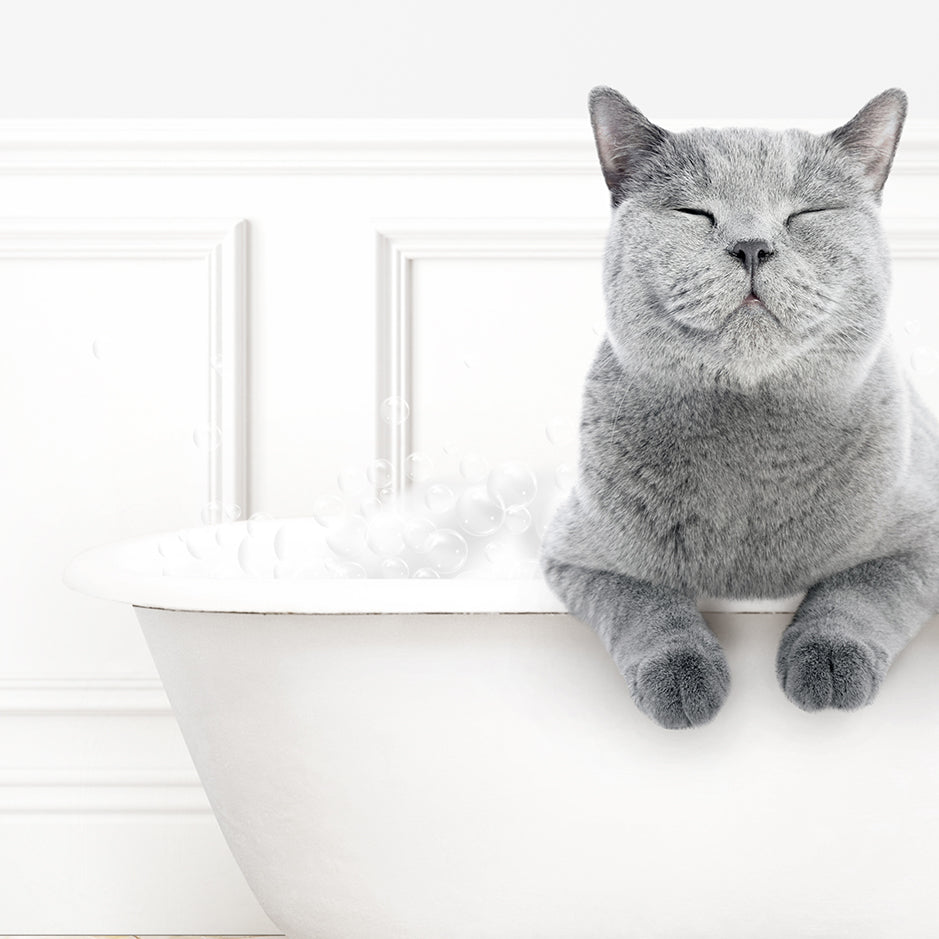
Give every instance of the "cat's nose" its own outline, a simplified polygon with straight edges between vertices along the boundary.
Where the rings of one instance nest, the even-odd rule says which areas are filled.
[[[738,258],[744,265],[751,277],[753,272],[759,264],[774,253],[770,244],[763,240],[745,240],[737,242],[727,249],[732,256]]]

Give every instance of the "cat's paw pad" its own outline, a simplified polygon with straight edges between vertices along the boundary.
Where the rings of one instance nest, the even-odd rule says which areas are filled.
[[[886,671],[886,656],[868,643],[843,634],[809,630],[781,644],[777,664],[777,676],[788,698],[803,710],[813,711],[825,708],[853,709],[861,707],[873,700]]]
[[[641,710],[664,727],[674,729],[696,726],[710,721],[721,707],[729,691],[730,675],[725,656],[719,646],[706,649],[695,646],[688,646],[656,652],[640,662],[634,671],[632,694]]]

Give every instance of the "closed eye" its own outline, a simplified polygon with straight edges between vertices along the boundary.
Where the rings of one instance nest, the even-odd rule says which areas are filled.
[[[788,227],[792,219],[798,216],[815,213],[840,210],[847,207],[841,206],[833,206],[831,207],[823,207],[800,210],[791,214],[786,220],[785,225]]]
[[[716,220],[712,213],[702,209],[692,208],[676,208],[675,211],[687,214],[704,216],[710,220],[712,226],[716,224]]]

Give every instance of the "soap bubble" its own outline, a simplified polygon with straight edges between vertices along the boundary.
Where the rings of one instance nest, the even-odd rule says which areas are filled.
[[[273,567],[273,579],[280,580],[312,579],[316,573],[315,568],[292,561],[277,561]]]
[[[464,454],[460,461],[459,467],[461,475],[468,481],[473,482],[477,482],[486,478],[489,468],[487,461],[480,454],[473,452],[469,452]]]
[[[498,577],[512,577],[517,575],[521,556],[517,545],[511,540],[504,537],[500,537],[489,542],[485,547],[485,555],[495,568]]]
[[[203,560],[218,552],[219,546],[216,536],[216,526],[208,525],[201,528],[189,529],[182,533],[183,540],[188,550],[193,557]]]
[[[353,561],[334,559],[336,558],[326,558],[324,561],[324,566],[327,571],[332,577],[340,579],[358,579],[367,577],[367,572],[363,566]]]
[[[420,482],[424,481],[430,477],[433,471],[433,462],[429,456],[420,452],[416,452],[409,455],[406,459],[406,471],[408,478],[416,482]]]
[[[405,544],[403,534],[404,524],[398,516],[382,512],[376,514],[369,519],[367,530],[367,545],[375,554],[385,557],[399,554],[404,548]]]
[[[573,441],[575,434],[573,423],[563,418],[556,417],[549,421],[545,428],[545,434],[550,443],[556,446],[565,446]]]
[[[934,349],[928,347],[924,347],[915,350],[911,356],[911,367],[918,375],[927,376],[934,374],[939,368],[939,356]]]
[[[560,493],[555,490],[554,495],[550,498],[549,503],[542,511],[541,516],[535,525],[535,530],[539,538],[543,538],[550,523],[554,516],[563,504],[567,502],[568,496]]]
[[[537,480],[533,472],[523,463],[516,461],[511,461],[502,464],[491,471],[488,478],[487,485],[490,496],[499,501],[507,508],[518,506],[527,506],[533,501],[537,492]]]
[[[445,485],[437,483],[429,486],[425,495],[425,502],[428,508],[433,512],[439,514],[449,511],[454,505],[456,501],[456,497],[452,489]]]
[[[335,526],[329,529],[326,538],[326,543],[335,554],[345,559],[355,558],[363,553],[366,548],[366,536],[367,528],[365,519],[357,515],[343,519]]]
[[[188,558],[189,554],[181,533],[174,535],[170,535],[160,538],[157,547],[158,553],[164,558],[177,561]]]
[[[408,402],[400,396],[392,396],[385,399],[380,406],[380,413],[383,420],[390,425],[399,425],[408,419],[410,408]]]
[[[904,324],[904,330],[908,335],[915,336],[921,335],[922,327],[920,321],[915,319],[907,319]]]
[[[486,544],[484,551],[486,558],[492,563],[497,564],[504,560],[507,556],[509,552],[509,544],[506,539],[500,538],[492,541]]]
[[[238,547],[237,557],[238,565],[244,573],[252,577],[260,578],[272,576],[274,563],[276,559],[270,546],[250,537],[244,539]]]
[[[335,495],[325,494],[316,497],[313,502],[312,513],[316,521],[323,527],[330,528],[339,524],[343,519],[345,512],[345,508],[341,499]]]
[[[297,563],[313,559],[319,546],[319,539],[308,523],[303,520],[296,519],[284,523],[277,529],[273,541],[273,549],[277,559],[281,561],[290,561]]]
[[[526,579],[541,578],[542,574],[539,558],[535,557],[526,557],[519,561],[518,577]]]
[[[219,447],[221,443],[221,431],[216,425],[206,424],[195,428],[193,432],[193,440],[196,446],[200,449],[209,452],[213,451]]]
[[[556,468],[555,477],[556,486],[563,491],[567,491],[573,486],[576,479],[576,468],[571,465],[566,463],[562,463]]]
[[[239,579],[244,575],[237,562],[236,558],[233,554],[231,557],[221,557],[213,561],[208,565],[207,576],[214,579]]]
[[[483,455],[447,444],[454,452],[445,459],[435,453],[445,471],[433,478],[433,462],[425,452],[410,453],[400,474],[410,485],[399,488],[391,462],[380,458],[360,467],[351,465],[337,475],[341,492],[318,495],[314,500],[312,518],[273,519],[266,512],[253,515],[246,525],[207,523],[205,537],[187,532],[154,548],[154,563],[165,571],[168,565],[185,567],[185,576],[248,577],[306,582],[321,577],[403,579],[538,577],[537,538],[566,497],[546,474],[543,494],[532,468],[520,461],[502,462],[489,472]],[[237,518],[242,510],[216,500],[205,507],[205,519]],[[571,483],[573,467],[563,464],[542,469],[560,485]],[[557,440],[564,440],[559,421],[546,424],[545,433]]]
[[[222,548],[227,549],[234,549],[247,534],[245,527],[231,524],[221,524],[213,527],[215,527],[215,535],[217,544]]]
[[[404,523],[403,534],[404,540],[407,546],[418,553],[425,553],[430,547],[430,537],[437,528],[431,520],[421,516],[413,516],[406,519]]]
[[[437,573],[448,574],[454,573],[464,566],[468,555],[468,545],[460,533],[452,529],[438,529],[429,538],[427,555],[430,565]]]
[[[264,522],[269,521],[274,517],[270,513],[262,512],[256,512],[251,515],[247,522],[246,528],[249,535],[254,535],[258,533],[262,530]]]
[[[470,535],[485,536],[493,533],[501,526],[505,516],[505,510],[501,502],[491,496],[485,486],[479,485],[466,488],[457,501],[457,519],[461,528]]]
[[[508,531],[517,534],[527,531],[531,525],[532,519],[531,513],[527,507],[521,506],[513,506],[505,511],[505,526]]]
[[[237,521],[240,517],[242,512],[241,507],[233,503],[222,503],[216,500],[213,500],[206,504],[201,511],[201,519],[204,524],[212,524],[218,522],[230,522]]]
[[[489,580],[494,579],[491,571],[483,569],[468,569],[458,573],[449,579],[458,580]]]
[[[349,495],[357,495],[362,493],[368,488],[368,483],[365,472],[361,466],[347,466],[340,471],[337,477],[338,486],[341,491]]]
[[[185,559],[174,559],[164,561],[161,572],[162,576],[179,577],[187,577],[192,575],[192,566],[194,562],[190,556]]]
[[[407,563],[402,558],[396,557],[386,557],[381,562],[380,566],[383,577],[391,579],[409,578],[409,569]]]
[[[285,560],[290,550],[289,545],[289,535],[287,535],[285,526],[281,525],[274,534],[274,556],[279,561]]]
[[[370,463],[367,469],[367,479],[379,489],[390,486],[392,481],[392,467],[390,461],[383,459],[376,459]]]
[[[210,366],[217,374],[221,374],[223,372],[224,360],[222,355],[219,353],[210,357]]]

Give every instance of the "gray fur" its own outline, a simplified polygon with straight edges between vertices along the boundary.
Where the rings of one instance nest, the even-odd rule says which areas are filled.
[[[808,592],[779,646],[776,673],[787,696],[804,710],[869,704],[895,656],[939,607],[939,428],[892,353],[886,328],[890,265],[879,217],[881,197],[905,117],[906,95],[893,88],[872,99],[850,122],[827,134],[742,128],[666,131],[653,125],[615,90],[601,87],[591,91],[590,110],[600,162],[611,194],[612,216],[603,272],[608,328],[586,380],[580,424],[580,455],[576,485],[544,534],[541,565],[547,580],[573,613],[591,625],[605,642],[641,709],[667,728],[696,725],[713,718],[728,692],[729,676],[723,652],[694,605],[701,597],[770,598]],[[751,268],[737,242],[765,241],[761,264]],[[751,291],[765,304],[740,305]]]

